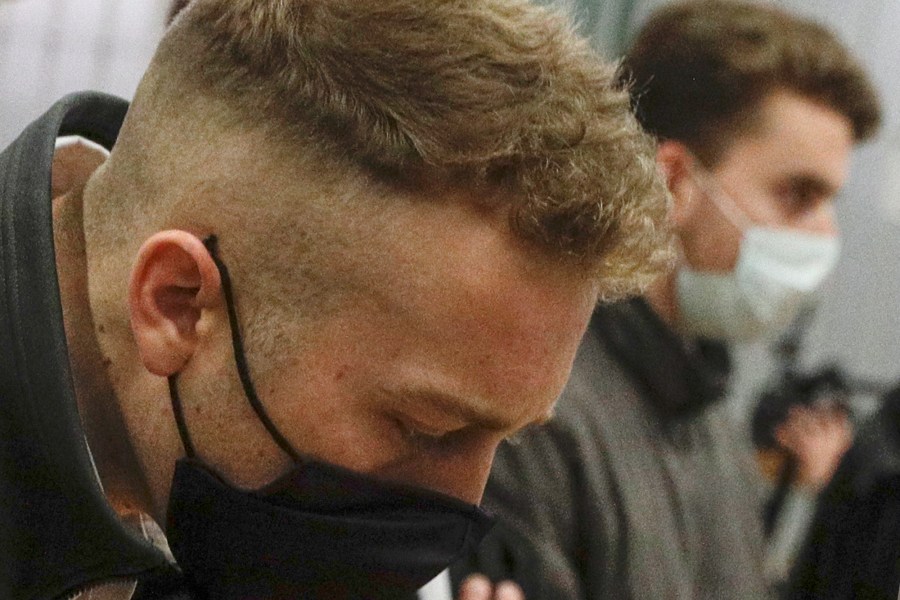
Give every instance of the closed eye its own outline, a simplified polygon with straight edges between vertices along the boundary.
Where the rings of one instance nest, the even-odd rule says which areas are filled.
[[[514,432],[504,438],[504,443],[516,445],[522,442],[539,429],[546,425],[549,421],[553,419],[554,414],[552,409],[543,419],[533,422]]]
[[[803,214],[814,210],[835,196],[836,191],[824,181],[816,177],[800,176],[802,177],[793,177],[779,186],[776,192],[786,209],[793,214]]]
[[[407,445],[419,450],[442,450],[448,448],[458,437],[463,429],[442,429],[422,423],[405,415],[397,415],[392,418],[396,428]]]

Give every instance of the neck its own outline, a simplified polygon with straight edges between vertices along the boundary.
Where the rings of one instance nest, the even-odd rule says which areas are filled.
[[[83,189],[75,189],[53,200],[54,240],[64,322],[76,399],[86,437],[105,492],[112,507],[122,515],[147,510],[149,496],[122,416],[119,403],[107,374],[108,360],[101,350],[91,308],[88,294],[86,257],[82,213]]]
[[[648,303],[666,324],[671,328],[675,328],[679,317],[679,313],[677,301],[676,280],[677,271],[672,270],[655,281],[647,290],[644,295]]]

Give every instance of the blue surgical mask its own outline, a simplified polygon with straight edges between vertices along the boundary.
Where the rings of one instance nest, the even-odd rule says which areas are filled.
[[[813,301],[815,294],[833,270],[840,254],[840,241],[837,236],[811,233],[794,229],[765,226],[752,223],[733,200],[709,174],[699,171],[694,177],[722,212],[742,233],[737,263],[731,272],[702,272],[683,265],[677,275],[676,290],[680,316],[679,326],[688,334],[734,341],[744,341],[776,331],[788,325],[803,307]]]

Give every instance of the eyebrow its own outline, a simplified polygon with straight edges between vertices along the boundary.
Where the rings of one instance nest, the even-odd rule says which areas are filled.
[[[472,401],[436,390],[428,388],[398,389],[390,389],[384,388],[385,393],[404,402],[420,401],[437,407],[445,413],[454,416],[469,425],[474,425],[489,430],[499,432],[514,432],[531,425],[538,425],[546,422],[552,417],[553,406],[542,415],[533,420],[523,424],[511,423],[505,419],[480,408],[479,405],[486,405],[490,403],[486,400]]]

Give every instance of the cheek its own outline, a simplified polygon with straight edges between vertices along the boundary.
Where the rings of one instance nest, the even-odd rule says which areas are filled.
[[[689,266],[698,271],[717,272],[725,272],[730,271],[736,266],[742,234],[738,228],[727,220],[720,214],[709,210],[704,216],[690,227],[679,232],[679,239],[684,259]]]
[[[800,218],[789,224],[799,230],[815,234],[831,236],[836,236],[840,235],[840,231],[832,202],[826,201],[815,209],[808,212]]]
[[[389,421],[367,410],[352,400],[338,394],[307,400],[303,406],[295,406],[282,412],[281,421],[286,424],[286,435],[299,453],[361,472],[370,472],[395,457],[397,444],[397,432],[391,429]]]
[[[344,348],[339,352],[331,352],[321,355],[326,359],[299,361],[294,364],[279,384],[273,380],[268,387],[269,396],[263,398],[264,405],[271,406],[271,416],[279,428],[298,452],[358,471],[370,472],[395,459],[400,441],[398,430],[370,396],[364,384],[371,380],[372,359],[358,360],[350,348]]]

